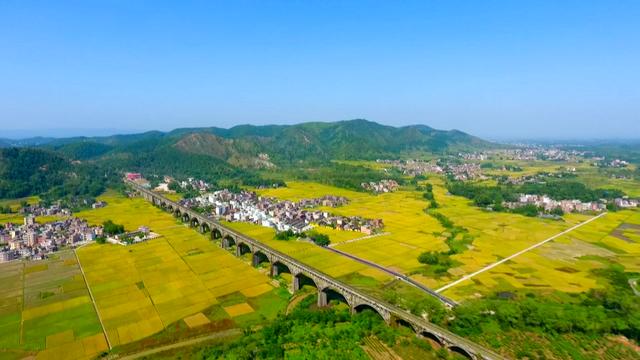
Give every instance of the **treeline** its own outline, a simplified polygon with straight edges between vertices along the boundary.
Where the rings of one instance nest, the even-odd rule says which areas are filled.
[[[595,201],[601,199],[612,199],[624,196],[622,191],[615,189],[591,189],[579,182],[571,181],[553,181],[543,184],[525,184],[518,186],[509,185],[489,186],[479,185],[467,182],[457,181],[449,181],[446,185],[447,189],[451,194],[465,197],[469,199],[473,200],[474,204],[480,207],[490,207],[497,211],[505,210],[502,205],[503,202],[510,202],[517,201],[520,194],[546,195],[555,200],[567,200],[576,199],[584,202]]]
[[[454,309],[453,318],[447,325],[455,332],[464,336],[483,337],[483,329],[498,329],[502,331],[518,330],[540,332],[551,336],[566,334],[574,337],[582,335],[597,337],[602,337],[608,334],[620,334],[636,341],[640,341],[640,302],[630,288],[628,282],[629,274],[624,272],[622,267],[615,265],[607,269],[599,271],[600,275],[608,279],[612,287],[605,290],[592,290],[588,293],[579,295],[574,302],[559,302],[552,297],[529,294],[525,296],[503,297],[467,301]]]
[[[386,179],[391,179],[401,184],[405,182],[399,173],[391,172],[386,173],[362,166],[358,166],[336,163],[326,163],[315,168],[293,169],[287,170],[293,178],[300,181],[311,181],[333,186],[349,189],[356,191],[364,191],[360,184],[364,182],[377,182]]]

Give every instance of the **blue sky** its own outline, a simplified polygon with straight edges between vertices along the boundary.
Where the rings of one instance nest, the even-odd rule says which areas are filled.
[[[18,1],[0,0],[0,137],[23,129],[34,134],[86,132],[167,129],[189,126],[232,126],[238,124],[291,123],[363,118],[391,125],[424,124],[443,129],[454,128],[490,138],[575,138],[640,138],[640,1],[425,1],[201,1]]]

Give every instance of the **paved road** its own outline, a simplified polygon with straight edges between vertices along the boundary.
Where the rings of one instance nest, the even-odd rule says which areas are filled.
[[[510,256],[499,261],[489,265],[475,272],[465,276],[460,279],[455,281],[436,290],[439,293],[452,287],[460,283],[470,279],[476,276],[516,257],[543,245],[580,227],[585,225],[607,214],[606,212],[603,213],[583,222],[576,225],[551,237],[533,245]]]
[[[189,339],[175,343],[159,347],[120,357],[117,357],[118,360],[131,360],[136,359],[179,348],[194,345],[203,342],[218,339],[240,335],[242,334],[242,329],[231,329],[218,332],[205,336]]]
[[[400,280],[420,289],[421,290],[438,299],[449,306],[453,307],[458,304],[454,301],[446,297],[416,281],[405,275],[392,270],[372,262],[365,259],[360,258],[348,253],[338,250],[334,248],[324,247],[326,249],[333,252],[344,256],[369,266],[376,268],[393,276],[394,276]]]

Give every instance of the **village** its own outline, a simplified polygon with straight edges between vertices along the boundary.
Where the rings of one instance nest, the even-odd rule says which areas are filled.
[[[5,262],[17,259],[44,259],[50,253],[57,251],[62,247],[69,246],[75,247],[94,240],[102,235],[102,227],[96,226],[92,227],[88,225],[86,221],[71,217],[43,224],[36,223],[34,215],[29,214],[24,217],[23,224],[8,223],[0,227],[0,262]]]
[[[529,205],[533,205],[547,212],[550,212],[556,209],[561,209],[563,213],[581,212],[601,212],[607,210],[607,201],[603,200],[587,202],[583,202],[575,199],[567,200],[555,200],[545,195],[524,194],[520,194],[518,201],[510,202],[504,202],[503,207],[510,209],[514,209]],[[634,208],[639,205],[639,201],[635,199],[617,198],[610,202],[616,207],[621,209]]]
[[[361,183],[361,187],[365,190],[375,193],[383,193],[394,192],[399,188],[399,184],[394,180],[388,179],[384,179],[378,182],[365,182]]]
[[[274,228],[278,231],[292,231],[296,233],[302,233],[311,229],[315,225],[325,226],[348,231],[357,231],[369,235],[378,231],[383,227],[382,219],[367,219],[360,217],[350,217],[334,215],[327,211],[312,209],[320,206],[333,208],[347,204],[349,200],[345,197],[329,195],[318,198],[304,199],[297,202],[287,201],[280,201],[274,198],[262,197],[253,192],[243,191],[236,193],[225,190],[221,190],[211,193],[205,194],[195,198],[180,200],[181,205],[198,210],[213,218],[229,221],[235,221],[248,222]]]
[[[456,180],[462,180],[460,181],[476,179],[482,180],[487,178],[482,173],[480,165],[473,163],[464,163],[460,164],[456,163],[446,163],[442,164],[443,160],[433,161],[419,160],[415,159],[405,160],[389,160],[379,159],[375,162],[383,164],[389,164],[403,172],[404,175],[413,176],[419,176],[429,174],[444,174]]]

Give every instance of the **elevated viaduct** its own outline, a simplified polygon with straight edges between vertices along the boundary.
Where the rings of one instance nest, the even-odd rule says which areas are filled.
[[[402,309],[373,297],[324,273],[320,270],[305,264],[296,259],[266,245],[257,240],[242,234],[173,201],[163,196],[132,182],[125,180],[127,184],[139,193],[144,199],[182,219],[186,223],[204,233],[210,233],[212,240],[219,240],[222,247],[226,249],[235,249],[235,255],[240,256],[247,253],[251,254],[253,266],[256,266],[263,262],[269,262],[271,275],[275,276],[282,272],[289,272],[293,279],[293,290],[297,292],[305,283],[317,287],[318,295],[318,306],[327,306],[329,299],[336,299],[346,302],[352,312],[357,312],[367,309],[373,310],[381,316],[388,325],[394,326],[398,325],[410,327],[417,335],[431,340],[453,352],[460,354],[470,359],[504,359],[500,355],[475,343],[427,321]]]

